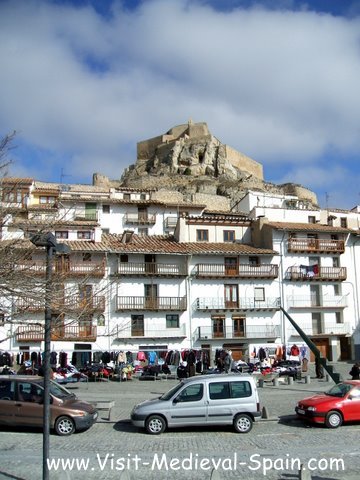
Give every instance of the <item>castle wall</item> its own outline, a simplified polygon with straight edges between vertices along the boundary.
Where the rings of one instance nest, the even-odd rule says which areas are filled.
[[[236,167],[240,170],[245,171],[249,173],[262,180],[263,180],[263,166],[259,163],[247,156],[227,145],[225,145],[226,157],[232,165]]]
[[[205,204],[208,210],[221,211],[230,211],[230,199],[222,196],[201,193],[197,193],[192,195],[192,199],[193,203],[198,204]]]

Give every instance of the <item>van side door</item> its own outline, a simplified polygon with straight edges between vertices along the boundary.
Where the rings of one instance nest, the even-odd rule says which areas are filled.
[[[168,422],[169,426],[176,426],[199,425],[206,424],[207,418],[207,401],[204,390],[204,384],[199,382],[184,387],[173,399],[171,403]]]
[[[16,424],[27,426],[43,426],[43,390],[41,386],[35,383],[23,381],[17,383],[17,409],[14,420]]]

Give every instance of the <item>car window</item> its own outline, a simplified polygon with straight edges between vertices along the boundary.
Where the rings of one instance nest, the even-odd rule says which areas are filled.
[[[159,397],[160,399],[165,401],[168,400],[177,392],[183,387],[183,383],[180,382],[163,395]]]
[[[248,397],[252,395],[252,391],[251,387],[250,382],[246,381],[241,381],[243,382],[232,382],[230,383],[231,393],[231,398],[241,398]]]
[[[43,398],[43,390],[41,386],[37,384],[28,382],[18,382],[18,400],[22,402],[42,403]]]
[[[351,397],[355,399],[360,399],[360,388],[358,387],[354,388],[351,392]]]
[[[351,384],[339,383],[331,388],[330,390],[326,392],[326,395],[343,398],[341,397],[343,397],[351,390],[352,386]]]
[[[60,385],[53,381],[51,381],[50,384],[50,392],[54,397],[61,398],[74,397],[75,395],[69,391],[64,387]]]
[[[215,383],[210,383],[209,386],[209,395],[211,400],[224,399],[229,398],[229,383],[227,382],[217,382]]]
[[[14,400],[15,396],[14,394],[15,386],[13,381],[0,380],[0,400]]]
[[[194,384],[188,386],[181,391],[177,398],[177,401],[182,402],[200,401],[203,397],[203,384]]]

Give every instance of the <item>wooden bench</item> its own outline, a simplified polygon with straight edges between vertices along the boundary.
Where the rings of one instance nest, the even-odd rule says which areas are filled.
[[[92,402],[92,403],[96,409],[100,412],[100,411],[104,411],[107,412],[107,418],[106,420],[110,421],[111,419],[111,411],[115,404],[115,401],[98,401],[96,402]]]

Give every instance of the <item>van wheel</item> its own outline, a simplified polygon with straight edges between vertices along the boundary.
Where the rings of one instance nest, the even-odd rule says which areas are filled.
[[[237,414],[234,420],[234,427],[236,432],[239,433],[246,433],[250,432],[253,426],[253,421],[251,417],[249,415],[245,414]]]
[[[73,420],[69,417],[65,416],[60,416],[56,421],[55,426],[55,430],[58,435],[63,436],[71,435],[75,430],[75,424]]]
[[[325,425],[329,428],[337,428],[342,425],[343,421],[342,415],[338,412],[334,411],[331,411],[327,413],[325,420]]]
[[[166,427],[166,423],[163,417],[159,415],[151,415],[146,421],[145,425],[146,431],[150,434],[151,434],[155,435],[163,433]]]

